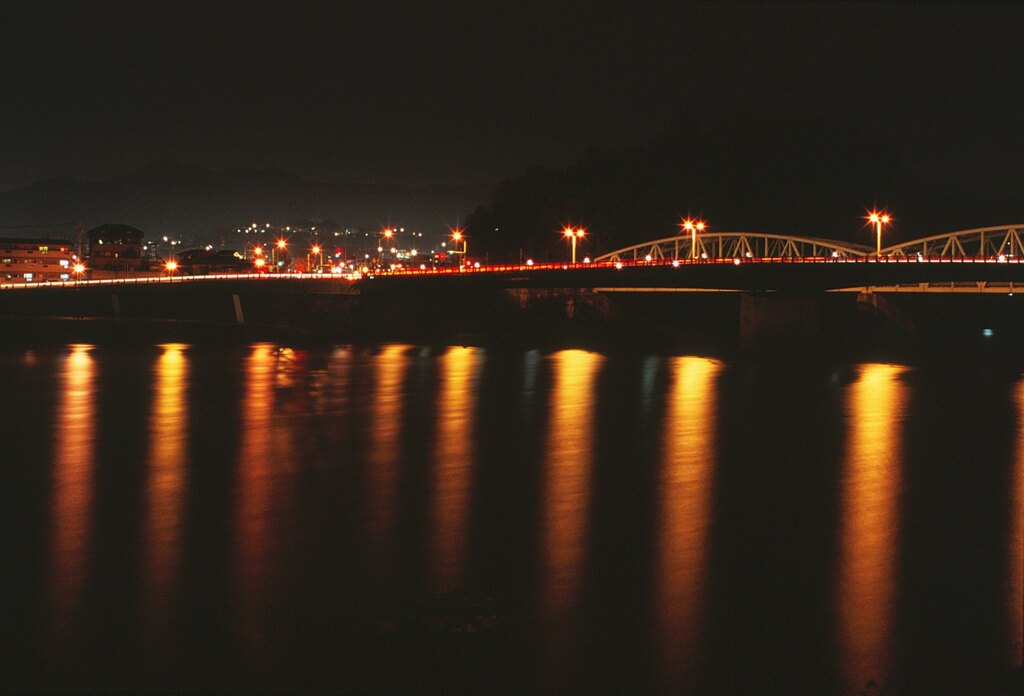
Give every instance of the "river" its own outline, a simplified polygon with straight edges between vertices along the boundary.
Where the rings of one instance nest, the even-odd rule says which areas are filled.
[[[966,360],[892,363],[687,355],[393,344],[307,348],[258,343],[226,347],[162,344],[133,349],[87,345],[0,349],[0,409],[4,556],[0,688],[72,690],[724,694],[997,693],[1010,670],[1021,665],[1024,592],[1024,382],[1020,373]]]

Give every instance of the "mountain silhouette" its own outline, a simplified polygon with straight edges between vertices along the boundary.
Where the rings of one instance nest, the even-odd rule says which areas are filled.
[[[7,236],[36,236],[69,237],[78,223],[87,229],[101,223],[120,222],[142,229],[149,237],[171,234],[193,243],[215,240],[227,232],[256,221],[282,225],[309,219],[328,219],[348,228],[376,229],[387,224],[438,234],[460,223],[462,217],[487,199],[491,186],[409,186],[378,184],[346,184],[312,181],[280,169],[234,169],[216,170],[167,158],[121,176],[90,182],[64,177],[44,180],[0,194],[0,227]]]

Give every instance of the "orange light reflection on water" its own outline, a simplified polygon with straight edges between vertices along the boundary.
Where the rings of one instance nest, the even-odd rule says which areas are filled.
[[[715,444],[717,417],[716,381],[722,365],[712,360],[695,357],[679,357],[672,360],[673,385],[668,397],[659,487],[660,509],[655,607],[661,645],[659,676],[661,690],[667,692],[687,692],[682,680],[694,673],[693,666],[701,625],[702,598],[706,574],[708,530],[714,469],[716,457]]]
[[[256,344],[245,362],[245,390],[241,406],[240,445],[237,468],[236,542],[239,613],[244,635],[250,642],[259,642],[264,638],[263,613],[269,589],[271,502],[273,492],[272,462],[275,455],[274,430],[275,408],[274,391],[275,377],[275,348],[268,344]]]
[[[471,347],[451,347],[441,360],[441,383],[438,393],[437,440],[433,488],[434,512],[431,534],[433,551],[435,585],[438,591],[448,593],[459,589],[464,577],[470,492],[473,476],[474,454],[473,444],[475,380],[479,364],[482,358],[480,349]]]
[[[572,638],[574,627],[572,614],[577,602],[585,563],[585,534],[589,522],[594,444],[594,425],[596,404],[595,385],[602,357],[596,354],[579,350],[564,350],[549,357],[553,375],[543,471],[541,606],[548,664],[557,672],[559,661],[558,654]]]
[[[385,345],[376,357],[374,367],[376,379],[373,395],[368,481],[370,505],[369,535],[379,574],[387,575],[391,569],[397,508],[399,461],[401,454],[401,434],[404,380],[408,358],[406,354],[408,345]]]
[[[54,430],[55,462],[53,472],[53,494],[52,585],[54,618],[58,633],[66,634],[73,624],[85,579],[92,534],[92,508],[94,479],[95,399],[95,364],[90,352],[91,346],[75,345],[63,361],[61,372],[61,398]]]
[[[1011,650],[1010,662],[1013,667],[1020,666],[1024,660],[1024,379],[1017,384],[1018,420],[1018,445],[1011,482],[1012,519],[1008,553],[1008,577],[1007,614],[1009,623],[1008,630],[1008,644]]]
[[[154,368],[155,388],[150,424],[145,538],[147,610],[154,619],[162,622],[167,617],[166,611],[177,570],[181,544],[182,511],[185,477],[186,444],[189,436],[186,400],[188,384],[188,360],[185,353],[186,346],[179,344],[165,344]]]
[[[907,369],[897,365],[867,364],[861,366],[858,378],[848,387],[846,398],[847,446],[842,479],[842,506],[838,598],[841,662],[847,687],[855,694],[871,680],[883,685],[889,681],[891,673],[894,596],[897,561],[898,499],[901,483],[902,428],[907,406],[907,389],[901,378]]]

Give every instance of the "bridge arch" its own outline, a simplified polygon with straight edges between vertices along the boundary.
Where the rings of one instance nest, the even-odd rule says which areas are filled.
[[[899,257],[946,258],[1024,258],[1024,241],[1021,234],[1024,230],[1024,224],[967,229],[920,238],[882,248],[882,256]]]
[[[762,258],[793,258],[824,257],[837,258],[870,256],[874,250],[869,246],[840,241],[793,235],[741,232],[710,232],[697,235],[696,256],[705,259]],[[692,240],[690,236],[683,234],[645,242],[612,251],[594,258],[595,262],[645,259],[649,256],[653,260],[690,258],[692,253]]]

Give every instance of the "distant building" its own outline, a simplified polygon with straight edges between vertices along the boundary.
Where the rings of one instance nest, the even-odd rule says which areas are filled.
[[[7,282],[35,282],[69,280],[73,265],[73,249],[71,241],[60,240],[21,238],[0,238],[0,280]]]
[[[178,264],[178,269],[180,273],[195,275],[206,275],[212,273],[229,273],[252,272],[253,268],[251,262],[244,259],[238,251],[229,249],[221,250],[194,249],[182,252],[174,259]]]
[[[144,270],[146,264],[142,258],[142,244],[143,232],[130,226],[121,224],[105,224],[87,231],[89,245],[88,266],[91,272],[111,272],[127,274]]]

